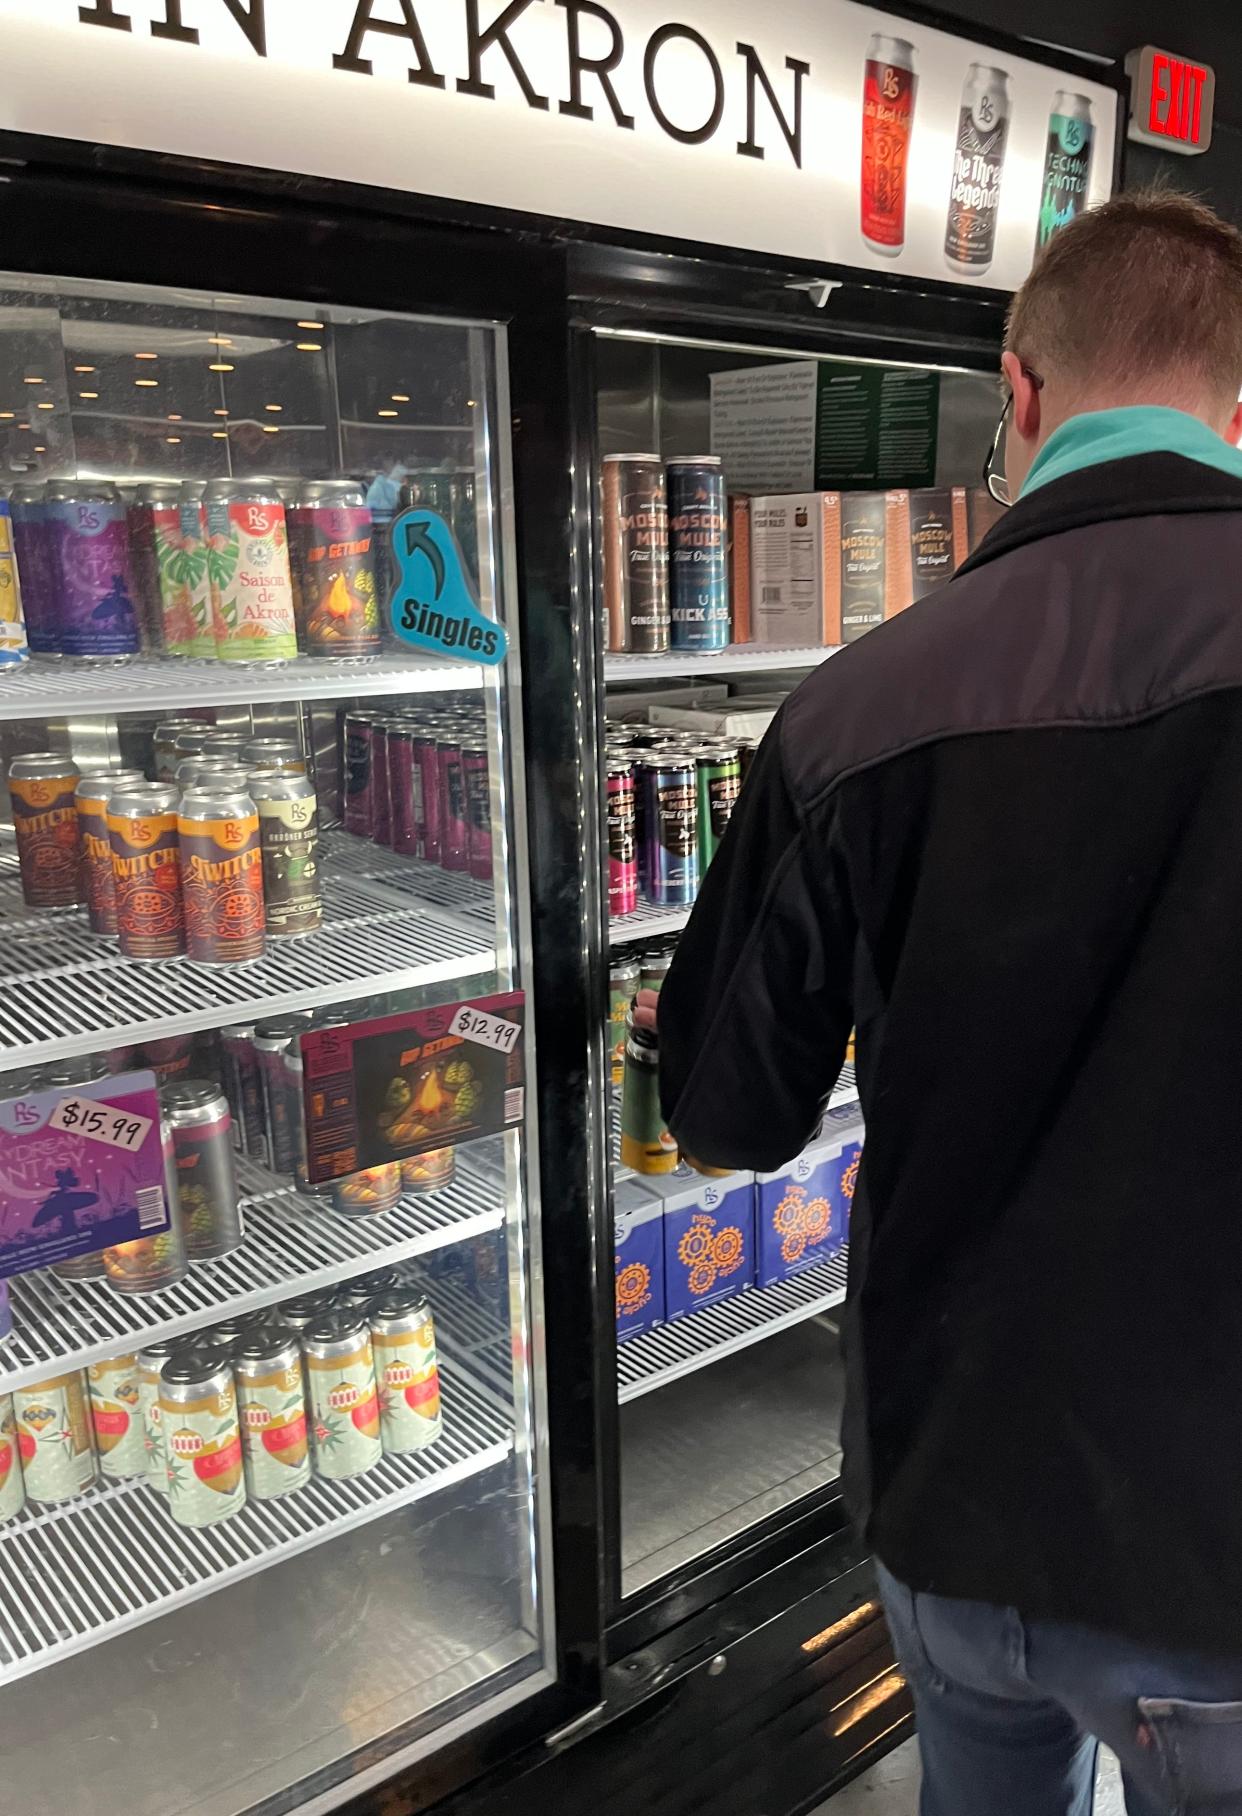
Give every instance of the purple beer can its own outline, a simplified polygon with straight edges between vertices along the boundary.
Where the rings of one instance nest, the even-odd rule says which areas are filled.
[[[371,725],[372,745],[372,790],[373,800],[371,837],[376,844],[391,846],[391,822],[390,785],[388,761],[388,736],[390,721],[383,718],[374,718]]]
[[[127,509],[115,486],[52,482],[48,487],[45,511],[60,583],[60,645],[64,656],[92,660],[109,660],[138,654],[140,642],[130,565]]]
[[[428,862],[439,863],[441,854],[440,833],[439,760],[437,738],[433,732],[422,732],[414,740],[414,756],[416,775],[416,812],[419,822],[419,855]]]
[[[345,790],[343,821],[346,832],[369,838],[373,835],[375,822],[375,751],[372,716],[366,713],[353,712],[346,714],[344,728],[344,760]]]
[[[43,486],[28,484],[15,487],[10,496],[10,508],[15,552],[29,652],[43,658],[60,659],[58,587],[53,565],[53,548]]]
[[[697,772],[694,759],[673,753],[660,753],[640,770],[645,791],[644,838],[646,848],[645,879],[649,900],[660,907],[687,906],[693,903],[698,893]]]
[[[455,735],[438,740],[439,807],[440,815],[440,866],[447,871],[465,872],[468,868],[468,829],[461,743]]]
[[[415,759],[415,730],[410,724],[389,724],[387,736],[391,846],[396,851],[417,856],[420,846],[420,819],[418,803],[421,792],[421,779]]]

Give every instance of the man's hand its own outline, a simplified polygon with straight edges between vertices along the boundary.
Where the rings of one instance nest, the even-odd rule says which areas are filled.
[[[647,1029],[654,1033],[658,1031],[658,1016],[659,992],[652,989],[644,989],[639,991],[635,1000],[633,1010],[633,1018],[636,1025]]]

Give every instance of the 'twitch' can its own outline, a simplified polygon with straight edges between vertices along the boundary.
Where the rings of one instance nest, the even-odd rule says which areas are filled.
[[[48,908],[76,906],[83,900],[78,819],[74,800],[80,772],[71,759],[55,752],[35,752],[14,758],[9,768],[10,797],[15,826],[23,899],[29,907]]]
[[[153,960],[180,955],[186,950],[178,832],[178,789],[160,784],[143,785],[127,784],[108,798],[107,820],[112,851],[118,942],[125,957]]]
[[[669,564],[671,607],[671,642],[674,649],[719,650],[729,645],[731,629],[727,566],[727,498],[721,460],[715,456],[698,456],[670,461],[668,468]]]
[[[968,275],[982,275],[992,263],[1010,112],[1010,102],[1007,71],[972,62],[962,92],[945,238],[945,259],[950,269]]]
[[[249,795],[222,778],[192,787],[182,797],[178,819],[188,956],[201,964],[226,965],[247,962],[261,956],[266,949],[262,854],[258,810]]]
[[[658,454],[604,456],[602,502],[607,643],[610,650],[656,653],[669,649],[670,623],[668,575],[669,539],[665,472]]]

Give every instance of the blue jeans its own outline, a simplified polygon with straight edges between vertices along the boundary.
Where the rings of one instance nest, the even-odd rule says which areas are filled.
[[[1024,1622],[1015,1609],[909,1591],[880,1566],[881,1590],[902,1670],[914,1694],[924,1774],[919,1816],[1091,1816],[1098,1742],[1107,1744],[1121,1760],[1129,1816],[1242,1816],[1242,1609],[1237,1660],[1168,1654],[1090,1629],[1050,1622]]]

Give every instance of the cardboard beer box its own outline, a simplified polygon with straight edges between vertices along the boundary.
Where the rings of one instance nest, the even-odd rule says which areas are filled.
[[[907,607],[912,599],[911,499],[918,494],[892,490],[884,492],[851,492],[842,494],[840,522],[840,563],[841,641],[848,644]]]
[[[776,695],[739,695],[718,709],[710,708],[694,709],[656,706],[651,709],[651,721],[653,725],[696,732],[706,736],[753,739],[763,739],[786,695]]]
[[[852,1211],[860,1168],[863,1144],[861,1138],[852,1138],[844,1144],[834,1166],[833,1189],[834,1197],[841,1202],[845,1225],[845,1241],[849,1240]]]
[[[848,1239],[848,1214],[861,1146],[856,1132],[815,1142],[784,1169],[756,1176],[757,1256],[757,1281],[761,1288],[792,1277],[838,1253]],[[849,1198],[845,1192],[847,1170],[852,1163],[853,1171],[849,1175]],[[852,1160],[842,1159],[848,1149]]]
[[[909,552],[908,603],[920,600],[948,580],[969,553],[968,515],[966,487],[922,489],[909,493],[905,542]]]
[[[841,560],[840,556],[842,496],[839,492],[805,492],[755,497],[751,501],[751,639],[757,644],[779,647],[815,647],[842,642]]]
[[[614,1219],[616,1330],[618,1341],[635,1337],[665,1322],[665,1284],[662,1200],[632,1178],[618,1184],[614,1193]]]
[[[996,501],[985,486],[970,488],[967,501],[968,513],[968,551],[973,553],[989,530],[1004,516],[1005,508]]]
[[[742,1172],[722,1178],[706,1178],[683,1165],[674,1174],[651,1178],[644,1183],[662,1201],[666,1316],[669,1323],[753,1286],[755,1275],[754,1175]]]

